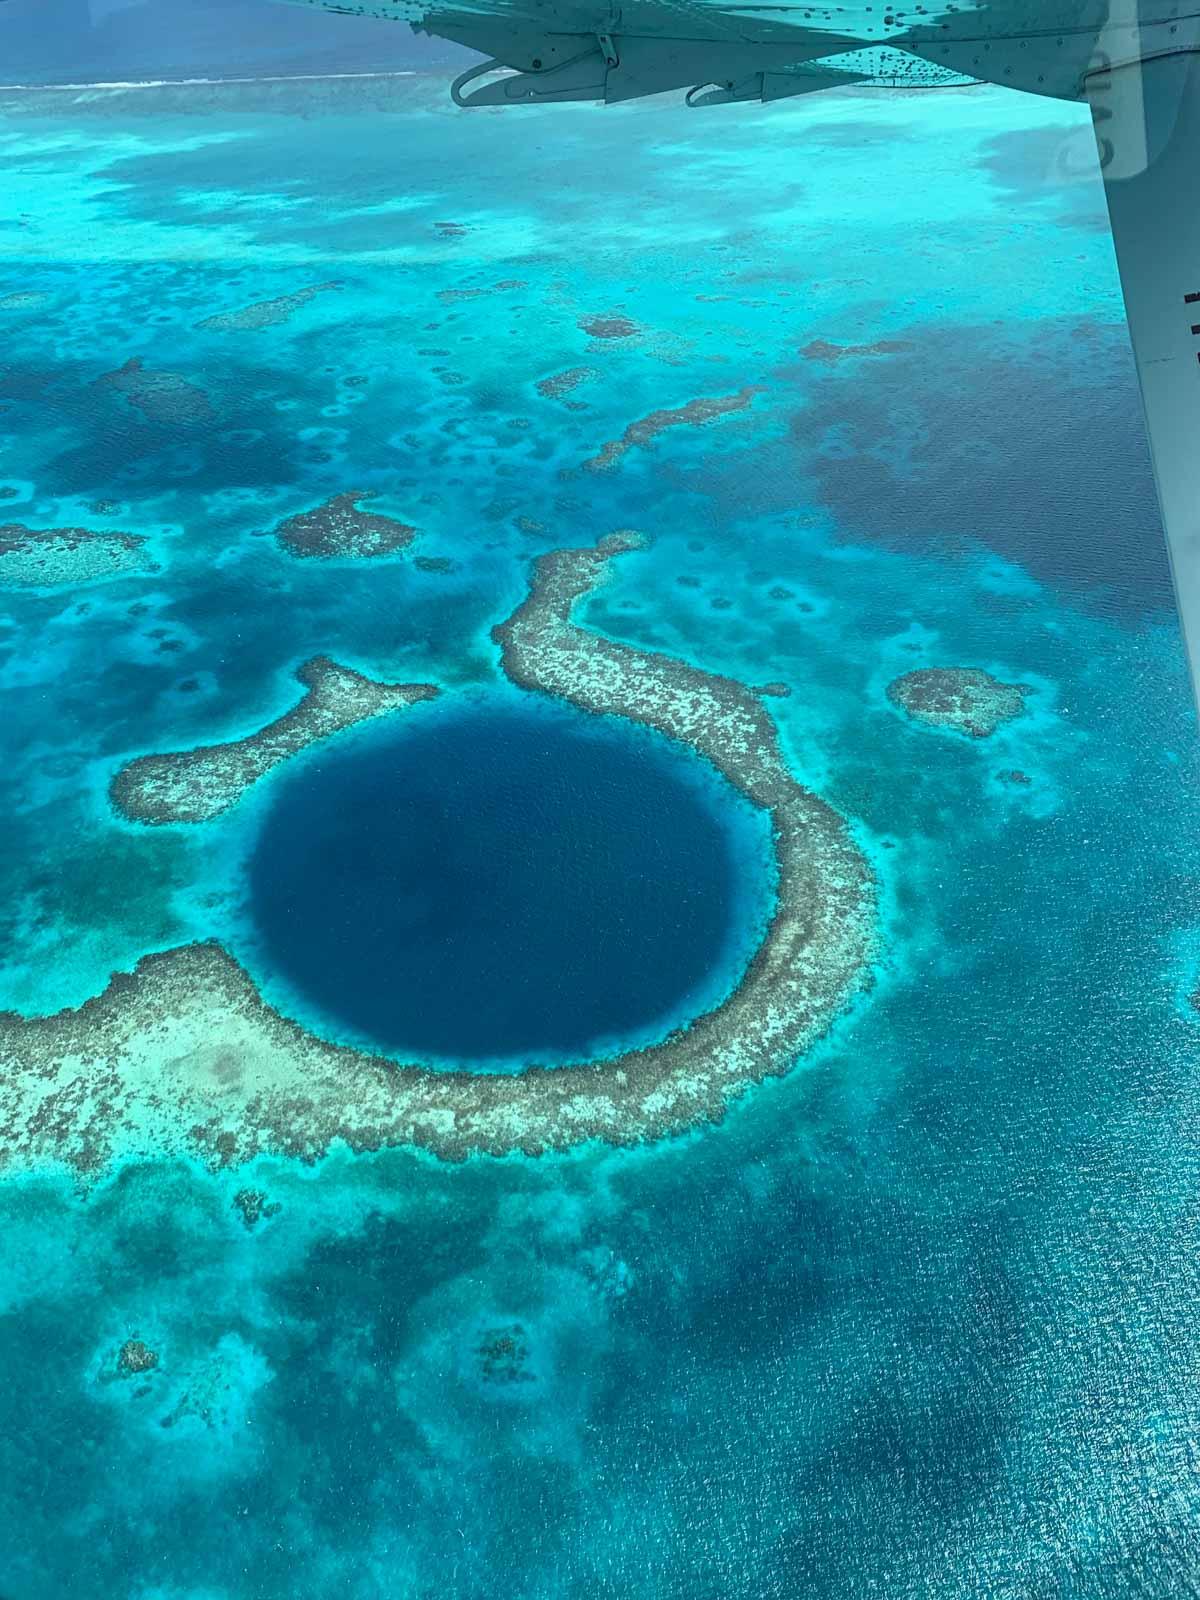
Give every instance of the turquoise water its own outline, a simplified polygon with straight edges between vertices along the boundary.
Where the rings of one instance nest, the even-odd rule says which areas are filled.
[[[320,651],[382,678],[429,681],[478,709],[501,688],[490,628],[523,598],[533,555],[630,525],[653,537],[583,609],[589,625],[751,683],[788,683],[774,708],[795,773],[846,813],[879,871],[886,917],[872,997],[792,1074],[748,1096],[719,1127],[641,1150],[445,1166],[403,1151],[210,1173],[181,1164],[131,1165],[85,1192],[53,1174],[3,1183],[0,1593],[186,1600],[415,1594],[1111,1597],[1196,1594],[1198,1381],[1196,983],[1200,946],[1196,733],[1180,646],[1166,602],[1133,377],[1098,188],[1063,179],[1087,130],[1071,110],[992,92],[840,95],[790,109],[692,117],[673,106],[460,117],[420,81],[392,89],[6,101],[0,290],[47,297],[0,313],[0,510],[36,526],[109,525],[145,535],[159,571],[66,590],[4,595],[0,1004],[33,1013],[80,1002],[148,950],[211,934],[250,947],[247,864],[284,772],[210,825],[142,831],[111,814],[106,785],[128,756],[243,735],[295,703],[295,664]],[[1032,686],[1028,715],[978,743],[906,723],[886,699],[889,680],[922,664],[969,664]],[[270,535],[279,519],[350,487],[422,530],[405,556],[372,566],[294,561]],[[675,428],[604,475],[581,465],[642,415],[756,385],[752,405],[704,429]],[[154,421],[99,378],[136,357],[205,391],[190,421]],[[337,279],[284,324],[238,335],[196,327],[213,314]],[[632,341],[590,340],[580,319],[622,313],[644,330]],[[160,1356],[151,1373],[121,1378],[117,1352],[136,1336]],[[233,1196],[251,1187],[280,1208],[248,1228]],[[537,382],[580,365],[596,375],[556,401]],[[809,346],[905,344],[830,362]]]

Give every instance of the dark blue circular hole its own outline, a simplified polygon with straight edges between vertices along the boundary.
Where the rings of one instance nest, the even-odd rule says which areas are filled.
[[[642,728],[532,701],[526,706],[413,713],[406,724],[310,761],[282,781],[250,860],[250,900],[262,962],[328,1019],[392,1052],[437,1059],[578,1059],[672,1021],[744,947],[764,884],[746,882],[747,837],[762,821],[690,751]]]

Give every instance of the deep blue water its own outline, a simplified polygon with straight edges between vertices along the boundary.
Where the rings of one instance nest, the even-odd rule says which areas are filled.
[[[264,824],[250,867],[251,905],[267,970],[282,975],[316,1008],[386,1048],[434,1057],[582,1056],[599,1044],[652,1026],[690,997],[721,964],[752,888],[740,878],[734,827],[743,809],[729,790],[730,820],[717,814],[717,779],[705,783],[698,758],[648,733],[583,713],[517,705],[420,718],[335,760],[307,764],[285,782]]]

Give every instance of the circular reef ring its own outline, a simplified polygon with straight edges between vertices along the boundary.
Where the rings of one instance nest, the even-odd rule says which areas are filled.
[[[556,550],[537,561],[528,597],[494,633],[506,675],[518,686],[558,696],[586,710],[630,718],[691,745],[770,818],[778,870],[776,902],[766,932],[739,985],[720,1005],[654,1045],[586,1064],[530,1068],[513,1075],[431,1070],[321,1040],[268,1006],[243,968],[216,942],[195,943],[148,956],[79,1008],[43,1017],[0,1016],[0,1165],[14,1170],[64,1163],[84,1175],[139,1156],[192,1153],[216,1165],[235,1165],[265,1151],[315,1160],[339,1140],[358,1152],[397,1145],[419,1146],[444,1159],[564,1150],[588,1140],[634,1145],[721,1118],[728,1103],[758,1081],[786,1073],[869,981],[876,937],[876,885],[870,868],[841,815],[793,779],[760,693],[682,661],[622,644],[572,621],[575,604],[605,580],[612,559],[645,543],[637,533],[620,531],[591,548]]]

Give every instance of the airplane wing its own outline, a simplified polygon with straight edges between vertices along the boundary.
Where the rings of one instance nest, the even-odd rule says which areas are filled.
[[[518,80],[466,88],[488,72],[482,65],[455,90],[460,103],[473,106],[586,99],[615,102],[684,87],[732,90],[721,101],[779,97],[787,87],[779,75],[799,73],[801,94],[851,79],[919,87],[980,80],[1055,98],[1082,99],[1084,78],[1100,56],[1115,60],[1177,47],[1200,36],[1200,0],[937,0],[908,9],[870,0],[843,0],[837,4],[727,0],[298,0],[348,14],[395,19],[475,50]],[[689,105],[711,105],[717,98],[692,94]]]
[[[842,84],[869,80],[915,87],[964,80],[956,68],[891,46],[904,30],[886,6],[856,3],[838,6],[782,4],[742,5],[715,0],[546,0],[300,0],[342,13],[408,21],[415,31],[433,34],[477,51],[486,59],[457,80],[452,91],[457,103],[470,107],[583,100],[614,103],[672,90],[691,90],[688,105],[703,106],[747,100],[772,100]]]
[[[1191,49],[1142,60],[1103,65],[1086,79],[1141,390],[1160,505],[1195,695],[1200,705],[1200,52]]]

